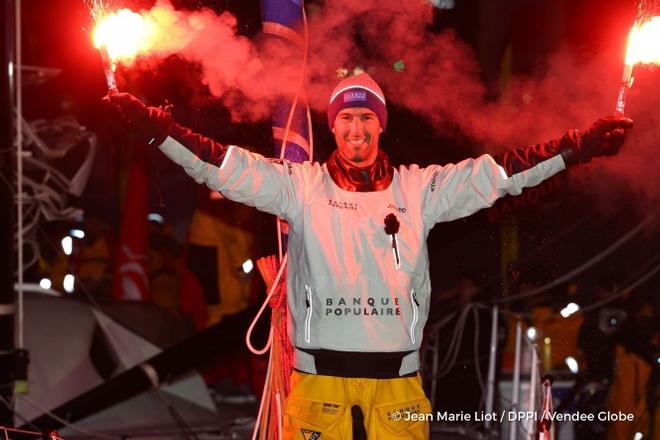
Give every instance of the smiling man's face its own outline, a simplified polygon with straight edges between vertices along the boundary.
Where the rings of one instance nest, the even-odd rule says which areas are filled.
[[[374,162],[378,153],[378,144],[379,136],[382,131],[381,124],[375,112],[367,108],[361,107],[347,108],[340,111],[334,120],[333,131],[339,154],[346,160],[359,167],[368,166]]]

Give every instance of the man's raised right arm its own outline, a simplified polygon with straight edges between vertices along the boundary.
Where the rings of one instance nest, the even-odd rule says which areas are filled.
[[[291,165],[271,161],[262,156],[234,146],[226,146],[192,131],[175,123],[170,114],[158,108],[145,106],[140,100],[127,93],[120,93],[107,96],[104,100],[121,120],[122,124],[132,131],[138,139],[146,144],[156,146],[173,161],[182,166],[185,171],[199,183],[203,183],[212,190],[221,191],[224,196],[232,200],[249,205],[266,212],[285,218],[293,215],[300,203],[296,188],[293,181]]]

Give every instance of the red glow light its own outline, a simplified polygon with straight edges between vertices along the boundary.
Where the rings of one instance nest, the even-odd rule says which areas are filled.
[[[631,30],[629,36],[626,54],[626,65],[633,65],[638,63],[651,64],[660,64],[660,16],[656,16],[640,24],[636,23]]]
[[[93,33],[93,39],[95,47],[100,48],[104,47],[111,61],[115,63],[119,61],[130,62],[139,54],[145,52],[151,47],[156,36],[156,28],[153,22],[147,19],[141,15],[127,9],[122,9],[115,12],[107,14],[98,21]]]

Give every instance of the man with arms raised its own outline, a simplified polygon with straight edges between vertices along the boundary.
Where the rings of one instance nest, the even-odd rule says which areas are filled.
[[[428,413],[432,410],[421,386],[419,352],[431,292],[426,238],[434,224],[469,216],[507,194],[516,195],[573,164],[590,161],[592,157],[617,154],[633,121],[622,117],[602,118],[584,133],[573,129],[557,140],[512,150],[495,159],[487,154],[455,164],[391,167],[387,154],[379,146],[379,136],[387,128],[387,112],[384,93],[369,75],[363,74],[342,80],[331,96],[327,117],[338,147],[325,164],[273,161],[236,146],[225,146],[175,124],[167,113],[146,106],[129,94],[114,94],[106,98],[132,130],[184,168],[192,178],[229,198],[285,219],[289,225],[287,291],[290,316],[290,339],[295,348],[294,370],[285,411],[284,439],[351,438],[352,412],[362,411],[369,439],[428,439],[428,422],[423,418],[404,417],[404,413]]]

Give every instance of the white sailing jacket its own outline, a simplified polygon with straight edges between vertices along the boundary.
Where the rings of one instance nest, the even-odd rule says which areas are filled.
[[[395,170],[390,186],[381,191],[353,192],[344,190],[334,183],[325,165],[270,160],[241,148],[230,145],[219,165],[205,161],[173,138],[169,136],[159,148],[198,182],[222,193],[226,197],[283,218],[289,223],[287,287],[291,340],[296,349],[295,368],[308,373],[318,374],[314,353],[318,350],[359,353],[402,353],[398,375],[411,374],[419,369],[419,349],[428,312],[431,291],[426,240],[429,232],[436,223],[462,218],[491,205],[499,198],[507,194],[517,195],[526,187],[534,186],[566,167],[561,154],[556,154],[520,172],[510,175],[488,155],[443,166],[402,166]],[[392,237],[385,232],[384,217],[394,213],[400,225],[396,236],[399,258],[397,263]]]

